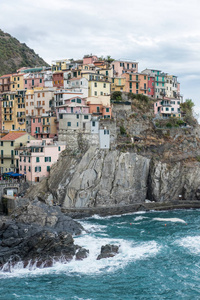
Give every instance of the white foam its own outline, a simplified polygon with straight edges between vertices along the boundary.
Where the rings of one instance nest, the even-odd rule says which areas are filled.
[[[148,217],[143,216],[139,216],[135,218],[134,221],[139,221],[144,219],[148,219]]]
[[[86,221],[80,221],[79,223],[82,225],[86,232],[92,233],[93,231],[93,233],[96,232],[104,232],[107,227],[106,225],[92,224]]]
[[[176,241],[176,242],[178,245],[187,249],[192,253],[195,254],[200,254],[200,236],[187,236],[189,237],[185,237],[180,240]]]
[[[89,250],[89,254],[87,258],[82,261],[76,261],[74,258],[71,262],[66,262],[61,260],[58,262],[54,262],[52,267],[43,269],[34,267],[36,266],[23,268],[23,264],[19,263],[14,267],[10,267],[10,273],[0,272],[0,278],[10,277],[39,276],[37,275],[55,274],[66,273],[67,275],[82,274],[88,275],[109,272],[114,272],[120,268],[124,268],[130,261],[134,261],[142,259],[146,259],[150,257],[154,256],[159,252],[161,247],[154,241],[140,243],[136,243],[132,241],[128,241],[121,239],[114,239],[102,237],[95,237],[91,234],[92,235],[85,235],[75,238],[75,243],[79,245],[84,247]],[[100,254],[101,246],[106,244],[110,244],[119,245],[119,252],[116,256],[109,258],[98,260],[95,258]]]
[[[172,222],[178,222],[186,224],[187,223],[183,220],[178,218],[153,218],[153,220],[157,221]]]

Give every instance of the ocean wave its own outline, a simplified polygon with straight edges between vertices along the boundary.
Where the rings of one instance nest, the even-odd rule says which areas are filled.
[[[183,219],[177,218],[153,218],[152,220],[158,221],[171,222],[177,222],[187,224]]]
[[[144,219],[148,219],[148,217],[143,216],[139,216],[135,218],[134,221],[140,221]]]
[[[196,254],[200,254],[200,246],[199,248],[200,242],[200,236],[189,236],[185,237],[181,239],[176,241],[177,244],[182,247],[188,249],[191,253]]]
[[[76,241],[77,244],[84,247],[90,251],[88,257],[81,261],[78,261],[74,259],[72,261],[68,262],[62,260],[54,262],[52,267],[41,269],[43,268],[37,268],[35,265],[24,268],[23,263],[19,263],[12,267],[11,266],[8,274],[2,271],[0,273],[0,278],[11,277],[38,276],[50,274],[60,274],[60,273],[74,276],[74,274],[83,274],[87,275],[96,274],[115,272],[118,268],[123,268],[132,261],[136,261],[142,259],[146,259],[150,257],[155,256],[160,251],[161,247],[154,241],[138,243],[121,239],[116,239],[101,237],[94,237],[91,235],[84,235],[77,238]],[[97,256],[99,255],[101,250],[101,246],[107,244],[113,244],[119,246],[119,253],[114,257],[97,260]]]

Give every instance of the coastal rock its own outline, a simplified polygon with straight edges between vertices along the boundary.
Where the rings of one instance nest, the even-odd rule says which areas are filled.
[[[25,205],[17,208],[10,217],[2,217],[0,224],[0,265],[5,270],[11,266],[21,261],[23,262],[24,266],[36,264],[36,266],[45,267],[50,266],[57,260],[69,261],[76,256],[76,259],[84,259],[87,255],[87,250],[75,245],[72,235],[79,235],[84,228],[77,222],[62,213],[59,207],[51,207],[41,202],[36,199],[36,200]]]
[[[61,212],[60,207],[56,206],[51,207],[46,204],[41,202],[36,199],[24,206],[19,207],[15,210],[11,216],[12,219],[18,222],[26,224],[36,224],[42,227],[46,227],[51,228],[57,232],[57,233],[62,232],[67,232],[73,235],[79,235],[84,228],[77,222],[72,219],[72,218],[65,215]]]
[[[119,250],[119,246],[107,244],[107,245],[101,247],[101,253],[98,255],[97,260],[99,260],[105,258],[113,257],[120,252],[118,252]]]
[[[31,265],[36,264],[36,266],[51,266],[55,260],[59,260],[70,261],[75,255],[78,248],[80,252],[84,253],[84,251],[81,247],[74,245],[74,241],[70,233],[62,232],[58,233],[48,228],[41,228],[41,226],[34,224],[25,224],[8,220],[7,222],[2,224],[0,228],[0,265],[2,266],[7,263],[13,265],[20,261],[24,262],[24,266],[31,262]]]

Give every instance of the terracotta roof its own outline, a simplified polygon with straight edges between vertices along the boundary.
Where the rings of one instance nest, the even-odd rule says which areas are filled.
[[[2,138],[0,140],[3,141],[13,141],[17,139],[26,134],[26,132],[16,132],[12,131],[10,132]]]
[[[2,75],[0,78],[3,78],[12,76],[12,74],[5,74],[7,75]]]

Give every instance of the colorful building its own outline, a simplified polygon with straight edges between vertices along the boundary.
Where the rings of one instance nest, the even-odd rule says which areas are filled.
[[[156,101],[154,104],[154,114],[158,117],[166,119],[166,118],[173,117],[181,117],[180,106],[180,100],[168,98],[166,96],[164,99]]]
[[[43,114],[44,115],[39,116],[35,116],[31,117],[31,135],[38,139],[49,138],[55,138],[53,137],[57,136],[57,132],[56,119],[57,119],[55,115]]]
[[[1,103],[2,107],[2,129],[5,130],[24,130],[26,129],[26,125],[25,104],[25,90],[18,90],[18,91],[6,93],[3,94],[2,97]]]
[[[138,72],[138,62],[133,61],[121,60],[116,60],[112,62],[111,65],[113,69],[113,72],[114,76],[120,77],[123,74],[127,72],[133,73]]]
[[[16,156],[16,160],[19,167],[19,172],[25,176],[27,181],[31,183],[38,182],[49,175],[50,169],[53,164],[57,162],[58,159],[61,152],[66,148],[65,143],[59,142],[54,143],[52,139],[45,139],[39,140],[31,141],[25,145],[27,146],[18,148],[18,155]]]
[[[40,87],[40,88],[44,87],[44,74],[42,73],[28,73],[30,74],[25,74],[24,77],[24,88],[27,89],[31,89],[36,87]]]
[[[89,106],[89,110],[90,114],[94,115],[95,116],[100,116],[103,118],[111,118],[112,114],[112,109],[110,103],[110,96],[102,96],[96,97],[92,96],[94,97],[88,97],[87,100],[87,105]]]
[[[14,73],[16,74],[12,74],[10,78],[11,82],[10,88],[11,86],[11,91],[22,90],[26,89],[24,87],[24,74],[18,73]]]
[[[41,116],[41,115],[50,111],[54,105],[54,89],[52,88],[34,88],[36,89],[27,90],[26,93],[26,116]]]
[[[126,78],[124,77],[114,77],[112,78],[111,87],[111,92],[119,91],[121,92],[125,92],[126,80]]]
[[[58,72],[53,73],[53,87],[60,88],[64,88],[64,73],[60,71]]]
[[[125,87],[125,91],[129,93],[129,92],[131,93],[138,94],[142,94],[147,95],[148,93],[148,75],[140,73],[125,73],[121,76],[124,77],[126,80]]]
[[[16,149],[16,148],[24,146],[28,142],[29,142],[34,139],[32,136],[25,132],[17,131],[11,131],[6,135],[0,139],[0,144],[1,164],[1,173],[13,171],[13,172],[18,171],[18,165],[15,161],[15,157],[18,153]]]

